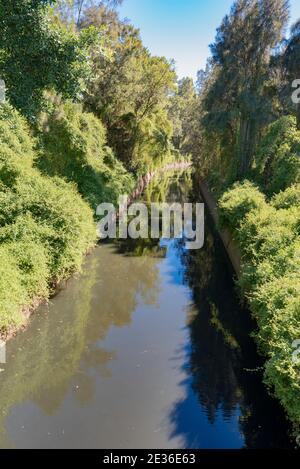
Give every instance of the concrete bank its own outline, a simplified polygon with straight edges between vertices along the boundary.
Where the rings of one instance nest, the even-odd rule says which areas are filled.
[[[239,248],[237,244],[233,239],[229,231],[225,229],[221,230],[219,227],[219,221],[217,205],[213,195],[208,187],[204,181],[200,181],[200,186],[201,194],[215,223],[218,232],[221,238],[229,258],[231,262],[237,276],[239,277],[241,273],[241,253]]]

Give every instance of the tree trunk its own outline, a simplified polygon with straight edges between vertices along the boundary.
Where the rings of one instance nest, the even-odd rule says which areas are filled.
[[[256,143],[256,125],[254,121],[248,118],[241,118],[240,128],[239,143],[239,149],[238,153],[239,161],[238,174],[239,178],[243,178],[247,173],[251,166],[254,154]]]

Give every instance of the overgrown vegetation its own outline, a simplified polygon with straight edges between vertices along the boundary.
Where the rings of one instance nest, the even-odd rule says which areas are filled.
[[[292,360],[294,348],[293,343],[300,338],[300,303],[299,299],[300,287],[300,267],[299,258],[300,250],[299,229],[300,223],[299,187],[294,186],[278,194],[268,202],[257,188],[248,182],[239,184],[224,194],[220,201],[220,214],[222,222],[231,229],[233,235],[238,242],[242,253],[242,272],[239,282],[241,289],[248,299],[252,313],[258,323],[258,329],[255,334],[260,350],[267,358],[265,374],[265,380],[285,408],[289,417],[295,425],[295,430],[299,432],[300,412],[299,399],[300,383],[299,364]]]
[[[39,157],[36,164],[42,172],[48,175],[62,177],[68,181],[76,183],[79,192],[89,203],[94,212],[99,204],[103,201],[116,202],[121,192],[129,194],[133,191],[134,179],[125,169],[122,164],[114,155],[111,149],[106,146],[106,129],[98,118],[91,113],[83,112],[82,105],[70,102],[56,103],[51,112],[41,116],[39,124],[39,136],[40,148]]]
[[[1,271],[0,304],[0,331],[3,335],[9,328],[20,325],[24,319],[21,313],[23,308],[30,306],[38,298],[42,298],[48,295],[51,284],[68,276],[80,267],[83,254],[92,247],[95,240],[95,231],[92,211],[77,193],[75,186],[60,179],[41,175],[34,165],[36,143],[30,134],[30,130],[25,120],[9,104],[0,106],[0,140],[1,144],[0,155],[0,243]]]
[[[266,357],[265,379],[271,390],[281,402],[297,433],[300,429],[300,365],[293,360],[293,342],[300,339],[300,295],[299,229],[300,213],[300,157],[299,104],[292,103],[293,81],[299,77],[300,32],[299,22],[294,25],[288,38],[284,38],[287,28],[289,12],[289,2],[282,0],[236,0],[218,30],[215,42],[211,46],[212,54],[205,71],[200,71],[193,106],[189,106],[190,123],[187,141],[198,169],[199,177],[206,179],[219,202],[220,222],[222,226],[228,228],[239,245],[242,253],[242,272],[239,284],[242,293],[248,298],[250,307],[258,326],[255,336],[260,350]]]
[[[219,28],[206,69],[199,72],[196,87],[188,77],[177,82],[173,62],[163,57],[152,56],[141,40],[139,31],[126,21],[121,21],[114,7],[122,0],[18,0],[11,2],[0,0],[0,77],[6,81],[8,104],[0,104],[0,333],[5,335],[10,328],[19,326],[23,320],[22,311],[41,298],[47,297],[53,284],[80,268],[82,256],[95,242],[94,212],[101,201],[114,202],[120,193],[131,192],[136,179],[147,170],[159,168],[186,155],[192,155],[200,177],[205,178],[219,200],[221,223],[229,229],[241,248],[243,260],[240,288],[247,297],[258,327],[255,335],[261,352],[266,356],[265,380],[283,405],[296,430],[300,431],[300,365],[292,361],[293,341],[300,338],[299,262],[300,140],[300,107],[291,100],[292,82],[299,78],[300,34],[299,22],[294,25],[286,39],[290,3],[285,0],[237,0]]]
[[[9,330],[19,326],[24,320],[23,312],[48,295],[55,284],[80,268],[83,256],[95,243],[96,233],[94,219],[96,208],[101,202],[116,202],[120,194],[131,193],[139,176],[147,171],[160,168],[180,157],[172,144],[173,126],[168,114],[169,97],[176,88],[176,77],[173,64],[163,57],[153,57],[143,45],[138,31],[127,22],[120,20],[115,8],[122,0],[24,0],[12,2],[0,1],[0,78],[5,80],[7,104],[0,104],[0,253],[1,262],[0,299],[0,335],[5,336]]]

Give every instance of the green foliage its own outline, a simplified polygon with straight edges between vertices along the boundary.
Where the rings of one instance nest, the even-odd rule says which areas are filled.
[[[101,119],[108,129],[108,143],[114,150],[118,158],[129,168],[135,170],[141,166],[145,165],[145,161],[149,156],[149,152],[140,152],[140,143],[149,139],[149,127],[154,127],[151,138],[153,146],[157,146],[156,152],[160,151],[161,139],[166,137],[170,140],[169,123],[161,117],[168,104],[170,93],[175,90],[175,84],[176,76],[173,65],[166,58],[153,56],[143,45],[137,30],[120,20],[115,12],[108,11],[102,6],[86,11],[82,23],[82,27],[106,27],[107,46],[111,53],[106,55],[93,54],[93,79],[89,82],[84,97],[85,105]]]
[[[289,417],[294,424],[295,433],[298,434],[300,427],[300,405],[299,401],[300,389],[300,381],[299,364],[292,360],[294,350],[293,345],[294,340],[299,340],[300,335],[300,295],[300,283],[299,266],[297,274],[290,274],[265,284],[260,289],[254,293],[251,303],[251,308],[258,320],[259,330],[256,335],[257,340],[261,350],[268,356],[268,360],[266,364],[265,377],[266,382],[273,391],[275,396],[279,399],[286,410]]]
[[[251,165],[260,131],[266,124],[272,111],[272,101],[274,92],[270,84],[271,75],[270,64],[271,51],[282,38],[282,34],[288,20],[288,3],[284,0],[277,0],[273,2],[265,0],[236,0],[231,9],[230,14],[226,15],[217,31],[215,42],[211,46],[214,78],[207,91],[203,102],[203,106],[206,112],[202,121],[206,129],[217,134],[218,139],[225,140],[225,145],[231,149],[231,156],[237,159],[237,174],[241,177],[245,177]]]
[[[55,10],[60,16],[64,22],[72,24],[77,26],[81,24],[86,14],[86,10],[93,12],[94,14],[99,11],[104,12],[108,11],[110,14],[109,19],[111,20],[113,17],[114,12],[115,14],[114,8],[123,3],[123,0],[56,0],[55,5]]]
[[[125,22],[120,21],[113,7],[121,1],[103,1],[98,7],[92,2],[37,0],[19,0],[13,2],[0,1],[0,76],[6,81],[7,95],[14,108],[7,104],[0,107],[0,241],[4,259],[12,259],[3,283],[0,333],[22,318],[20,311],[29,305],[38,297],[46,297],[53,282],[65,278],[80,267],[83,255],[93,244],[96,234],[93,218],[97,205],[102,202],[116,202],[121,193],[132,193],[134,180],[106,143],[113,147],[120,160],[139,174],[174,160],[172,144],[172,126],[167,113],[169,94],[175,88],[175,73],[172,64],[164,58],[153,57],[142,44],[138,31]],[[11,301],[5,289],[10,277],[15,279]],[[15,108],[21,111],[34,125],[34,139],[28,124]],[[84,106],[74,103],[79,100],[84,101]]]
[[[300,221],[299,188],[294,186],[279,194],[268,205],[265,201],[264,196],[255,189],[246,182],[247,192],[245,188],[245,182],[224,193],[220,203],[223,223],[233,230],[241,249],[243,262],[242,273],[239,283],[242,290],[249,300],[251,310],[258,324],[258,329],[255,334],[260,350],[267,358],[265,370],[265,380],[282,404],[294,425],[295,431],[299,431],[300,423],[300,403],[299,399],[300,381],[299,365],[292,360],[293,348],[293,341],[300,339],[300,265],[299,261],[300,251]],[[249,200],[255,199],[255,203],[247,204],[246,192],[250,195]]]
[[[21,116],[9,105],[1,105],[0,110],[0,139],[1,143],[0,160],[0,238],[1,274],[0,295],[1,302],[0,315],[0,333],[4,333],[9,328],[22,322],[21,308],[29,305],[38,297],[46,297],[49,291],[50,283],[66,277],[80,268],[83,254],[92,246],[96,237],[92,211],[78,194],[74,186],[60,179],[43,176],[33,166],[35,155],[34,141],[31,137],[27,124]]]
[[[15,240],[7,244],[10,254],[15,261],[17,266],[21,273],[21,282],[27,294],[29,301],[37,297],[47,297],[49,292],[49,287],[48,283],[50,278],[49,259],[49,253],[47,249],[39,239],[34,240],[30,237],[22,236],[19,241]]]
[[[282,191],[275,196],[274,197],[271,202],[274,207],[278,209],[283,208],[287,208],[300,206],[300,184],[294,184],[286,189],[285,191]]]
[[[126,171],[120,162],[116,159],[111,151],[106,145],[106,131],[99,119],[91,113],[83,112],[81,105],[68,102],[56,106],[50,114],[42,116],[40,123],[40,133],[41,151],[37,166],[46,174],[52,176],[59,176],[70,182],[74,182],[82,196],[86,199],[94,211],[101,202],[115,202],[121,192],[130,194],[134,184],[133,179]]]
[[[292,184],[300,181],[300,132],[297,128],[296,122],[296,118],[291,116],[286,116],[271,124],[259,147],[256,159],[256,176],[269,194],[276,193],[287,188]]]
[[[256,258],[269,257],[273,257],[280,248],[285,246],[293,241],[298,234],[298,227],[300,212],[298,208],[292,208],[288,210],[283,209],[277,210],[269,205],[265,204],[265,206],[251,211],[244,217],[240,221],[238,236],[239,242],[245,252]]]
[[[6,246],[5,247],[1,245],[0,248],[0,331],[4,331],[8,326],[13,327],[19,325],[21,322],[20,308],[26,303],[26,293],[25,289],[22,285],[21,277],[21,273],[16,264],[11,254],[8,250]]]
[[[292,341],[300,338],[299,314],[300,256],[300,105],[291,105],[292,81],[298,78],[300,49],[300,21],[293,26],[289,38],[284,41],[282,36],[288,20],[289,3],[284,0],[236,0],[218,29],[215,43],[211,46],[212,56],[205,72],[199,73],[199,93],[196,113],[202,126],[198,133],[198,145],[192,148],[194,161],[198,164],[200,177],[205,179],[220,197],[219,203],[220,225],[229,229],[240,247],[242,255],[242,272],[239,283],[242,292],[248,297],[252,311],[258,323],[257,339],[260,349],[267,357],[265,379],[283,405],[296,430],[300,432],[299,366],[292,361]],[[189,127],[195,137],[194,123]]]
[[[220,224],[222,227],[227,226],[233,233],[239,227],[242,220],[250,211],[256,208],[262,208],[265,204],[265,198],[258,188],[248,181],[244,181],[243,183],[236,183],[230,191],[224,193],[222,197],[219,201],[219,212]]]
[[[13,166],[15,161],[17,165],[29,167],[33,164],[34,154],[33,148],[34,142],[25,119],[14,109],[10,106],[6,105],[0,105],[0,140],[1,138],[0,157],[1,165],[8,163]]]
[[[184,78],[178,82],[178,88],[170,100],[169,109],[169,116],[173,125],[173,136],[172,138],[175,148],[185,154],[189,154],[191,151],[191,139],[192,125],[197,109],[197,101],[196,90],[192,78]]]
[[[22,225],[23,217],[19,221],[18,216],[30,213],[33,219],[38,226],[38,234],[47,245],[51,255],[50,262],[50,270],[53,277],[58,279],[66,277],[79,268],[82,260],[82,254],[90,248],[95,238],[95,230],[93,222],[93,213],[79,195],[74,187],[58,178],[52,179],[41,176],[36,169],[29,173],[21,175],[16,182],[14,190],[22,202],[21,209],[15,219],[15,223],[5,230],[5,236],[17,238],[23,236],[24,229]],[[35,237],[34,229],[31,224],[28,228],[25,222],[25,228],[30,230]]]
[[[12,1],[0,0],[0,75],[5,81],[10,102],[29,117],[33,119],[43,103],[43,90],[48,89],[54,89],[65,96],[74,98],[81,91],[82,83],[89,76],[89,45],[97,39],[94,33],[78,35],[59,23],[53,24],[49,12],[48,6],[53,4],[53,0],[18,0]]]
[[[174,160],[174,154],[171,142],[172,132],[172,125],[168,117],[166,110],[161,109],[156,112],[150,117],[144,119],[140,124],[134,150],[132,156],[132,167],[140,174],[144,174],[150,170],[163,166]]]

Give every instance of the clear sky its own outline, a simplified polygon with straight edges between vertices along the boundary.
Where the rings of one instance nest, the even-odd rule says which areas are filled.
[[[209,44],[213,42],[216,30],[225,14],[229,12],[233,0],[124,0],[124,4],[120,9],[121,17],[127,17],[134,25],[140,29],[142,38],[144,43],[154,55],[160,55],[176,61],[176,66],[179,77],[188,76],[196,77],[197,70],[205,67],[206,60],[209,55]],[[300,0],[290,0],[291,8],[291,23],[295,22],[300,16]]]

